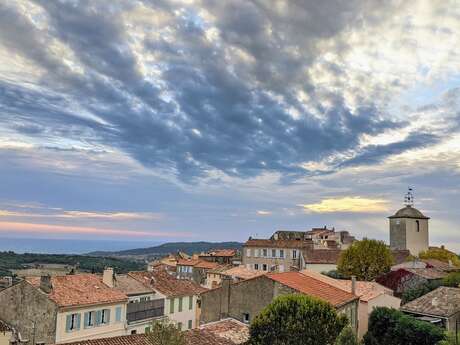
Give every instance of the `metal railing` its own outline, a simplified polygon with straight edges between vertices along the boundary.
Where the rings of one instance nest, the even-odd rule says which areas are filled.
[[[163,298],[158,300],[146,301],[135,303],[129,303],[127,307],[127,319],[128,323],[152,318],[161,317],[164,315],[164,306],[165,302]]]

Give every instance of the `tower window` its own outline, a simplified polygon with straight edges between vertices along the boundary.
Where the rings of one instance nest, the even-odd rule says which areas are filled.
[[[420,225],[419,220],[416,220],[416,231],[419,232],[420,232]]]

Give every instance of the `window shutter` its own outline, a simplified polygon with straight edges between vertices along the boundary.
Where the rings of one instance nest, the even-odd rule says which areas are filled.
[[[96,325],[100,325],[102,320],[102,311],[100,310],[99,309],[96,313]]]
[[[105,312],[105,323],[108,324],[110,323],[110,317],[111,311],[110,309],[106,309]]]
[[[174,312],[174,298],[171,298],[170,301],[170,314],[173,314]]]
[[[81,323],[81,314],[79,313],[77,314],[76,315],[76,324],[75,329],[78,330],[80,329]]]
[[[192,310],[193,308],[193,296],[189,296],[189,310]]]
[[[70,330],[72,319],[72,315],[70,314],[66,316],[66,332],[70,332]]]
[[[117,322],[121,322],[121,319],[122,307],[116,307],[116,320]]]
[[[88,328],[89,327],[88,322],[89,324],[89,312],[85,312],[84,315],[84,328]]]
[[[179,300],[179,304],[178,308],[179,310],[177,311],[182,312],[183,298],[184,297],[180,297]]]

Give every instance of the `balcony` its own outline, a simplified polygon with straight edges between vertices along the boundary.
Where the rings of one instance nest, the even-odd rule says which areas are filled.
[[[165,302],[163,298],[158,300],[154,300],[135,303],[129,303],[127,307],[127,319],[128,323],[132,323],[138,321],[161,317],[164,316],[164,304]]]

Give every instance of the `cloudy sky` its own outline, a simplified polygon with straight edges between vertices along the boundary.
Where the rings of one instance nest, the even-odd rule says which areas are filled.
[[[430,217],[431,241],[460,251],[460,4],[456,0],[393,1],[201,0],[66,0],[2,0],[0,10],[0,237],[78,238],[165,241],[178,240],[244,240],[251,236],[267,236],[277,229],[305,229],[323,225],[351,231],[356,235],[388,240],[388,217],[400,207],[408,186],[415,188],[416,206]]]

